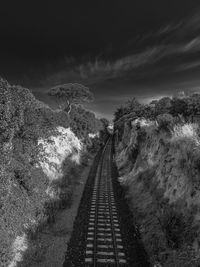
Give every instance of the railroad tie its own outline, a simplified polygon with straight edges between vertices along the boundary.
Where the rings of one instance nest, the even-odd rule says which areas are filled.
[[[85,262],[86,266],[127,266],[126,256],[124,248],[121,234],[120,225],[118,218],[118,213],[115,201],[113,189],[110,172],[110,168],[109,161],[104,158],[101,167],[97,173],[95,180],[95,186],[92,195],[92,199],[90,204],[88,229],[87,234],[85,253]],[[107,153],[105,149],[105,155]],[[109,149],[109,145],[108,147],[106,149]]]

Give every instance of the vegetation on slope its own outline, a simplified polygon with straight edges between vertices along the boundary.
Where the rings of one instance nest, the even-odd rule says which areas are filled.
[[[171,103],[175,100],[171,99],[157,101],[156,105],[146,106],[140,105],[135,99],[136,105],[125,107],[128,112],[115,118],[115,130],[118,136],[116,140],[117,154],[116,158],[118,167],[120,172],[120,181],[127,189],[127,196],[130,201],[130,206],[133,212],[136,224],[141,234],[142,239],[153,264],[159,263],[163,266],[169,267],[174,266],[199,266],[200,250],[200,229],[199,225],[200,193],[199,181],[200,173],[200,127],[198,123],[192,123],[191,121],[199,112],[198,108],[199,94],[198,97],[191,96],[182,100],[188,103],[180,113],[174,113],[170,110],[180,109],[175,104],[172,109]],[[177,103],[182,99],[176,98]],[[149,113],[144,113],[148,110],[152,111]]]
[[[0,165],[0,266],[16,266],[16,263],[20,261],[22,252],[28,247],[29,238],[44,224],[53,219],[53,215],[54,209],[69,205],[73,187],[76,181],[77,171],[81,164],[82,154],[86,152],[86,144],[89,144],[88,134],[98,132],[101,127],[101,123],[96,119],[94,115],[80,107],[74,107],[70,119],[67,113],[60,110],[53,111],[51,108],[36,99],[30,91],[20,86],[12,86],[6,81],[0,78],[0,150],[1,154]]]

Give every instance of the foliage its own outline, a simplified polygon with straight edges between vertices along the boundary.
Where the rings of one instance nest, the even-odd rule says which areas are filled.
[[[114,115],[114,122],[117,123],[120,121],[126,121],[129,119],[134,119],[138,117],[143,117],[147,119],[155,120],[157,116],[164,114],[169,114],[174,117],[178,117],[180,121],[182,116],[184,120],[192,120],[196,116],[200,116],[200,94],[196,93],[191,95],[169,98],[171,97],[164,97],[158,100],[153,100],[150,104],[144,105],[140,104],[134,97],[133,100],[129,101],[124,105],[119,107],[116,111]]]
[[[193,231],[192,222],[193,221],[192,217],[190,217],[186,218],[182,213],[176,211],[176,209],[172,207],[169,206],[164,209],[163,208],[163,212],[159,219],[162,228],[164,233],[167,240],[168,247],[172,248],[173,249],[179,249],[184,243],[184,245],[188,243],[190,246],[195,236],[195,232]]]
[[[118,107],[114,114],[114,120],[115,122],[119,120],[124,114],[125,116],[125,107],[121,105],[122,106]]]
[[[170,113],[174,116],[178,116],[179,114],[186,115],[187,103],[186,99],[180,98],[173,98],[171,101],[171,108]]]
[[[77,104],[81,104],[86,102],[90,102],[94,99],[93,95],[88,88],[80,84],[76,83],[69,83],[67,84],[59,85],[50,89],[48,93],[49,93],[50,96],[54,96],[56,98],[60,108],[68,113],[70,113],[72,104],[76,105]]]
[[[141,104],[135,99],[137,98],[134,98],[126,102],[124,106],[120,106],[114,114],[115,118],[114,119],[115,122],[119,120],[122,117],[127,115],[131,113],[133,117],[134,116],[139,116],[144,114],[142,114],[144,107],[145,106]]]
[[[174,124],[174,121],[172,115],[165,113],[166,114],[161,114],[157,116],[157,120],[159,129],[170,130],[171,130]]]
[[[73,132],[76,134],[78,138],[83,139],[84,139],[84,141],[87,145],[88,139],[88,134],[90,133],[94,133],[94,134],[98,132],[102,129],[102,125],[101,121],[97,119],[93,113],[87,110],[80,106],[73,106],[71,111],[70,118],[70,126]]]
[[[142,112],[143,116],[135,117],[134,113],[130,113],[125,115],[116,121],[115,128],[121,136],[117,139],[119,143],[117,147],[118,155],[116,155],[117,162],[121,177],[119,179],[126,187],[128,194],[127,196],[130,201],[130,205],[133,211],[135,220],[141,234],[143,243],[153,265],[158,266],[199,266],[199,218],[199,154],[199,127],[198,123],[185,123],[186,118],[193,114],[197,114],[198,110],[193,107],[189,110],[188,102],[196,103],[191,95],[183,98],[175,99],[166,98],[159,103],[159,100],[150,104],[149,109],[144,104]],[[151,114],[145,114],[145,110],[151,111]],[[182,104],[178,107],[174,107],[178,103]],[[153,120],[148,120],[151,115]]]
[[[155,107],[155,115],[157,116],[163,114],[170,113],[172,105],[171,100],[171,98],[167,97],[163,97],[165,98],[162,98],[158,101],[156,102]]]
[[[31,122],[31,117],[40,106],[40,102],[36,100],[29,90],[18,86],[11,86],[5,81],[1,79],[0,82],[0,111],[1,115],[0,120],[1,129],[0,134],[0,149],[2,156],[0,160],[0,185],[1,202],[0,211],[0,235],[4,237],[4,239],[0,244],[1,250],[6,251],[9,255],[5,256],[8,262],[12,257],[12,250],[10,247],[14,240],[24,232],[27,228],[31,226],[33,227],[38,220],[42,220],[44,214],[42,213],[43,205],[47,199],[46,196],[45,191],[47,183],[47,179],[40,168],[35,167],[37,160],[37,154],[40,148],[37,145],[37,137],[42,134],[41,127],[38,127],[38,132]],[[30,123],[26,126],[26,122],[30,117]],[[38,124],[38,115],[36,119]]]
[[[101,118],[100,120],[102,128],[101,126],[101,129],[99,133],[99,138],[101,143],[104,144],[107,138],[109,133],[108,131],[109,121],[105,118]]]
[[[1,153],[0,164],[0,232],[1,239],[0,244],[0,265],[8,266],[19,249],[13,246],[17,245],[16,240],[21,240],[20,237],[24,235],[29,237],[33,233],[39,229],[39,226],[53,219],[53,209],[60,207],[55,200],[51,200],[51,192],[57,192],[58,197],[60,193],[60,203],[69,202],[77,174],[76,169],[77,164],[73,163],[73,149],[68,159],[68,163],[61,166],[62,170],[67,175],[59,179],[60,183],[55,184],[51,184],[40,163],[43,159],[44,149],[43,145],[38,143],[38,140],[47,140],[53,145],[50,137],[60,134],[56,130],[58,126],[65,129],[70,127],[84,140],[90,132],[96,132],[102,124],[95,118],[94,114],[88,112],[77,106],[73,108],[71,119],[64,111],[54,111],[46,105],[36,99],[29,90],[20,86],[12,86],[6,81],[0,78],[0,149]],[[21,252],[25,248],[25,244],[21,244]],[[46,165],[51,164],[56,165],[47,161]],[[66,139],[64,135],[61,138]]]
[[[198,133],[199,129],[198,125],[194,123],[186,123],[182,125],[176,125],[173,127],[173,131],[172,140],[175,141],[183,139],[187,139],[192,141],[192,140],[198,145],[200,144],[199,137]]]
[[[102,123],[104,130],[107,126],[108,128],[109,122],[106,118],[105,118],[101,118],[100,121]]]

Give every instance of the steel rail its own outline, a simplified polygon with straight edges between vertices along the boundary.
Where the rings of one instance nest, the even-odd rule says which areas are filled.
[[[111,177],[111,167],[110,163],[111,157],[111,142],[112,138],[110,137],[106,143],[100,159],[99,166],[96,173],[94,186],[92,194],[92,198],[90,208],[90,215],[88,229],[88,239],[87,239],[90,243],[86,244],[86,248],[85,259],[86,266],[91,266],[95,267],[100,266],[114,266],[118,267],[123,266],[127,266],[126,263],[125,253],[124,253],[122,244],[118,245],[118,242],[122,241],[120,232],[119,223],[117,216],[117,211],[114,198],[114,195]]]

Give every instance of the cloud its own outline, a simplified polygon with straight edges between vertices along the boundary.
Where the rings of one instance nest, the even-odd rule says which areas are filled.
[[[159,47],[154,47],[146,49],[138,53],[132,54],[128,56],[119,58],[113,61],[107,60],[97,60],[87,62],[77,65],[69,70],[68,68],[57,71],[52,74],[47,75],[43,77],[41,81],[41,85],[47,87],[52,86],[63,83],[70,82],[81,82],[87,84],[92,84],[100,82],[106,80],[115,78],[121,76],[126,72],[131,70],[135,70],[140,67],[145,65],[152,64],[158,60],[161,55],[163,48],[158,46]]]
[[[167,59],[171,56],[182,55],[183,58],[185,54],[193,53],[200,51],[200,36],[198,36],[189,41],[182,42],[178,44],[164,44],[152,47],[138,53],[134,54],[124,57],[120,58],[113,62],[97,61],[93,63],[84,64],[80,66],[80,73],[81,77],[86,79],[92,77],[101,77],[102,79],[115,78],[121,76],[129,71],[137,71],[141,67],[150,67],[154,64],[161,60]],[[199,64],[196,62],[189,65],[188,64],[188,68],[192,68],[197,67]],[[183,67],[187,68],[185,64]]]
[[[153,70],[158,70],[153,66],[158,62],[163,61],[163,62],[172,56],[180,55],[184,56],[186,54],[192,53],[200,51],[200,37],[196,37],[196,38],[189,41],[178,44],[164,44],[151,47],[144,50],[138,53],[127,55],[129,56],[122,57],[114,61],[96,60],[92,62],[86,62],[76,66],[70,70],[63,69],[45,77],[42,81],[42,86],[50,87],[59,84],[70,82],[77,82],[82,83],[89,86],[106,80],[119,78],[125,76],[128,72],[132,72],[137,78],[137,73],[141,72],[141,68],[143,68],[143,74],[148,73],[152,73]],[[182,69],[194,67],[198,66],[198,63],[194,63],[193,65],[187,67],[187,66],[183,64]],[[171,68],[170,70],[177,69],[176,62]],[[179,71],[182,71],[180,66]],[[162,69],[160,66],[160,72]]]
[[[91,61],[83,61],[82,63],[78,63],[72,58],[66,58],[67,65],[69,64],[71,68],[65,67],[54,72],[48,73],[41,79],[41,86],[48,88],[58,84],[70,82],[78,82],[90,86],[101,83],[105,81],[116,79],[130,75],[137,79],[141,79],[146,75],[150,76],[166,72],[183,71],[199,67],[199,62],[190,60],[187,64],[189,55],[200,52],[200,17],[198,12],[180,21],[179,21],[161,26],[157,31],[148,33],[148,34],[139,36],[137,40],[140,44],[140,50],[134,50],[134,42],[133,40],[128,43],[128,47],[133,46],[130,52],[125,56],[119,56],[115,60],[105,59],[95,59]],[[182,63],[180,66],[180,58]]]
[[[169,94],[165,93],[166,94],[155,94],[152,96],[138,97],[139,102],[143,104],[147,104],[153,101],[154,100],[158,100],[162,98],[168,96],[166,97],[170,97],[173,95]]]
[[[176,55],[182,58],[184,62],[184,56],[193,53],[200,52],[200,36],[196,36],[195,38],[178,43],[161,44],[156,46],[155,45],[149,48],[147,48],[139,52],[130,54],[130,55],[113,60],[96,60],[88,62],[85,62],[74,67],[71,70],[67,69],[63,69],[45,77],[42,81],[42,85],[48,88],[55,85],[70,82],[77,82],[82,83],[89,86],[95,84],[100,83],[105,80],[114,79],[125,76],[130,72],[137,78],[139,73],[145,75],[149,73],[151,75],[152,71],[157,72],[166,71],[164,67],[155,68],[155,65],[160,62],[162,62],[162,66],[165,66],[165,61],[172,57],[172,60],[176,60]],[[191,62],[190,64],[184,63],[180,66],[179,65],[180,63],[174,61],[173,64],[168,71],[183,71],[189,69],[194,68],[199,66],[199,62]]]
[[[183,46],[183,52],[195,52],[200,51],[200,36],[197,36],[191,40]]]
[[[184,71],[192,69],[199,67],[200,67],[200,61],[196,61],[189,63],[185,64],[181,64],[183,65],[177,67],[175,70],[178,71]]]
[[[155,36],[163,35],[164,34],[168,34],[173,32],[177,30],[179,30],[183,23],[181,20],[180,22],[172,24],[173,23],[166,24],[166,25],[161,27],[156,33],[155,31]]]

